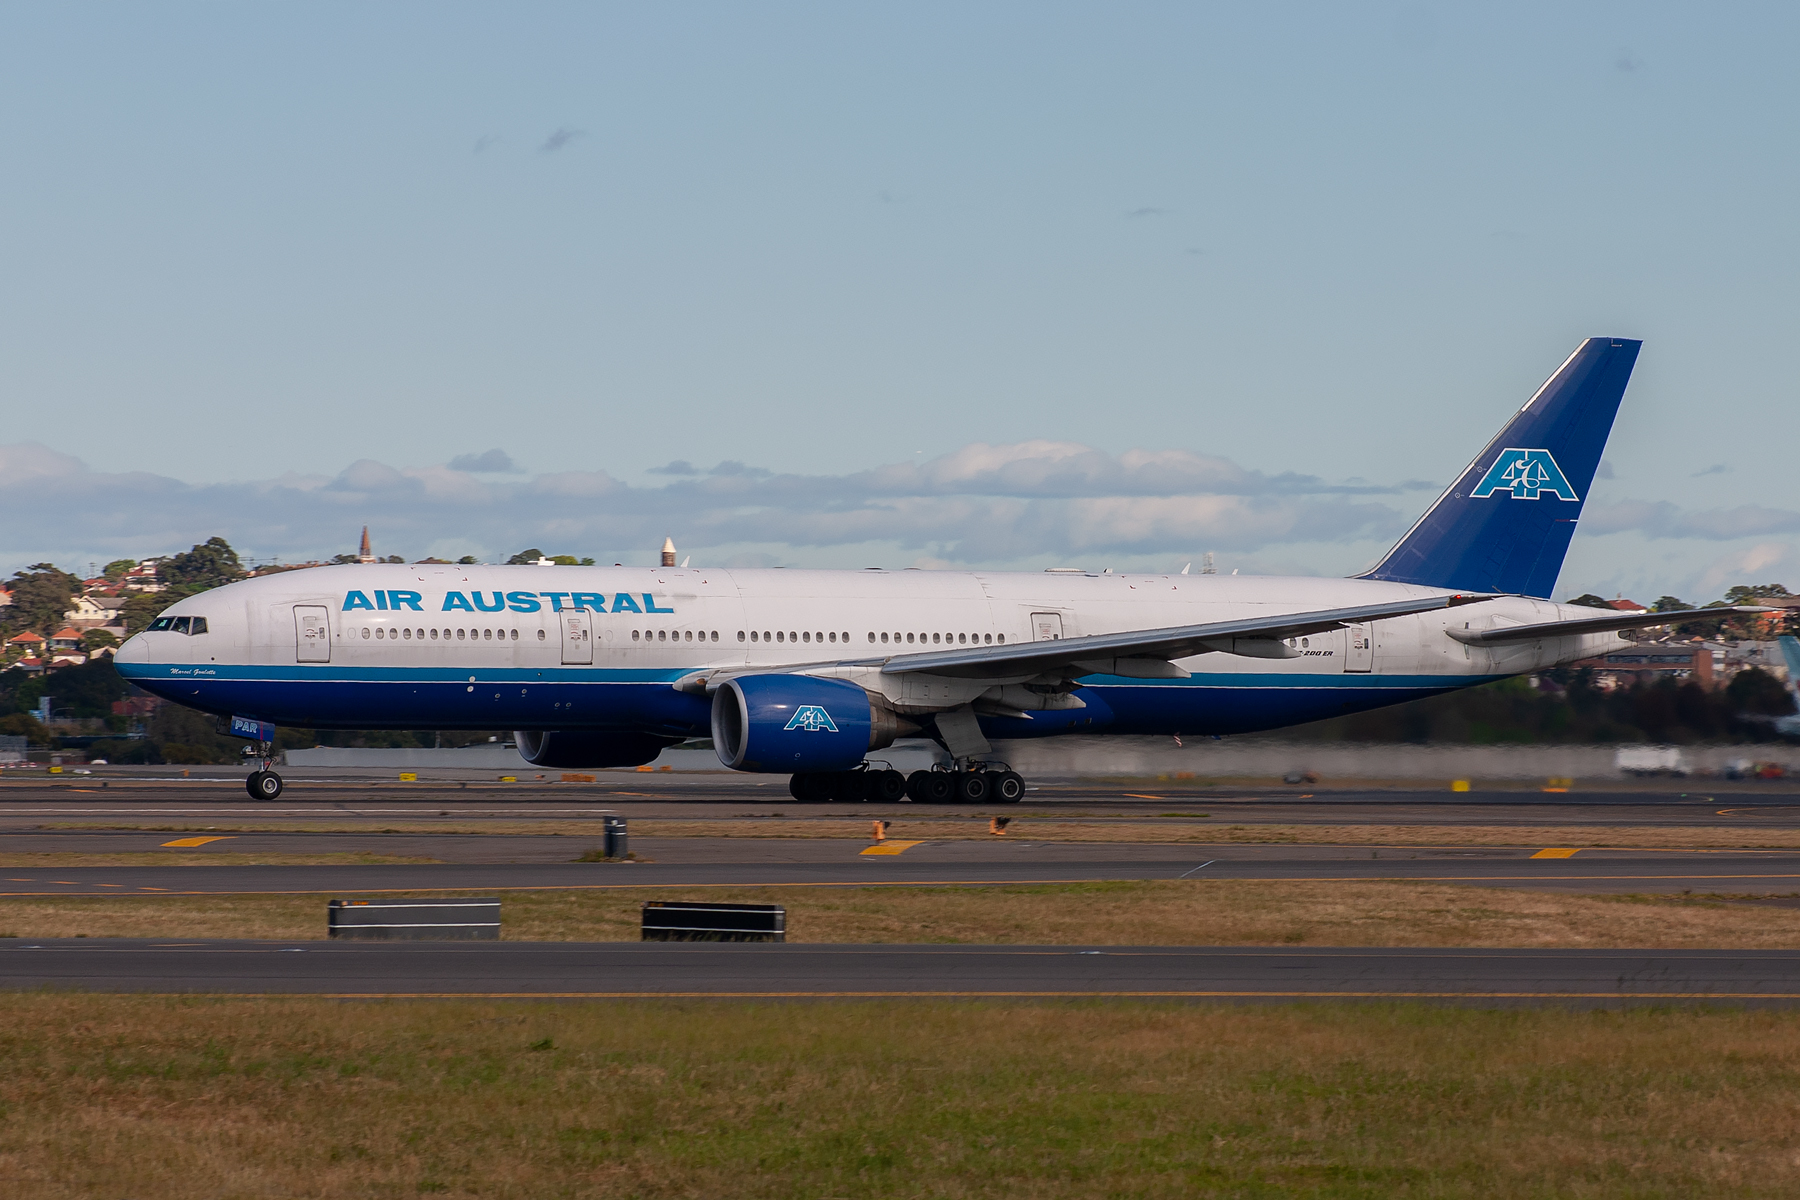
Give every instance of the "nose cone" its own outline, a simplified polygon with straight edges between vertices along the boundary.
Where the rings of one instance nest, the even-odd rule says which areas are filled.
[[[151,662],[147,638],[141,633],[127,639],[116,651],[114,657],[115,664],[145,664]]]

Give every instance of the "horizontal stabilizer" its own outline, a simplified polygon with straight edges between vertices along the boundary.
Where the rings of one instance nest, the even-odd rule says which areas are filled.
[[[1750,606],[1722,606],[1669,612],[1611,613],[1591,617],[1523,625],[1514,625],[1482,630],[1451,629],[1446,631],[1451,638],[1467,644],[1480,645],[1539,640],[1550,637],[1570,636],[1681,623],[1697,619],[1772,612],[1769,608]]]

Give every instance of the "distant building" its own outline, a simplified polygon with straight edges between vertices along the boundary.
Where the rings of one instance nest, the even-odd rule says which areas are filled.
[[[1665,677],[1690,679],[1710,689],[1714,683],[1714,657],[1710,648],[1703,643],[1659,641],[1639,643],[1571,664],[1572,669],[1591,669],[1595,674],[1596,683],[1603,688],[1626,686],[1646,680]]]
[[[87,629],[121,625],[123,611],[127,602],[122,597],[90,594],[77,597],[73,608],[64,612],[64,622],[77,629]]]
[[[49,639],[51,650],[79,650],[82,632],[73,628],[64,628]]]
[[[363,527],[357,561],[361,563],[375,563],[379,561],[372,551],[368,526]]]
[[[661,565],[665,567],[676,567],[677,551],[671,537],[666,537],[661,552]]]

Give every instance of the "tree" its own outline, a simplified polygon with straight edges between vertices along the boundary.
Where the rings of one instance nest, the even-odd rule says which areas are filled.
[[[1607,609],[1611,608],[1610,603],[1600,596],[1588,593],[1564,602],[1570,605]]]
[[[136,593],[127,598],[121,614],[129,636],[143,631],[162,611],[183,597],[178,593],[171,591],[160,593]]]
[[[1759,599],[1775,597],[1787,597],[1792,594],[1782,585],[1772,583],[1761,585],[1742,585],[1734,586],[1727,590],[1724,600],[1725,604],[1753,604]]]
[[[81,580],[49,563],[38,563],[16,573],[8,585],[13,594],[13,603],[8,611],[8,626],[11,631],[37,630],[47,636],[61,627],[64,617],[81,585]]]
[[[542,551],[536,547],[513,554],[507,561],[507,565],[531,565],[544,556]]]
[[[457,560],[457,565],[476,565],[477,561],[472,555],[465,555]]]
[[[28,745],[47,746],[49,739],[48,731],[36,718],[27,713],[21,712],[0,716],[0,736],[23,736],[27,738]]]
[[[171,589],[189,595],[242,579],[245,573],[236,551],[221,537],[216,536],[184,553],[171,556],[160,565],[159,578],[171,585]]]
[[[1651,607],[1651,612],[1664,612],[1683,611],[1693,607],[1686,602],[1676,597],[1668,595],[1663,595],[1656,600]]]
[[[136,560],[126,559],[110,561],[105,567],[102,575],[107,579],[115,582],[122,578],[137,565]]]
[[[105,648],[119,646],[118,638],[104,629],[94,628],[84,632],[81,639],[84,650],[89,653]]]

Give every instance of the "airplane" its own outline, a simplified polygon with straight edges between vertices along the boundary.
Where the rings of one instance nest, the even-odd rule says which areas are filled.
[[[995,756],[993,742],[1074,734],[1224,735],[1268,730],[1417,699],[1606,653],[1621,642],[1620,630],[1684,620],[1688,613],[1602,613],[1550,603],[1551,594],[1641,345],[1636,339],[1586,339],[1374,567],[1349,579],[1052,571],[829,570],[344,564],[247,579],[178,601],[119,649],[113,662],[125,678],[154,695],[223,717],[261,746],[262,766],[245,781],[252,797],[274,799],[283,789],[270,757],[273,728],[511,729],[526,763],[564,769],[638,766],[681,741],[710,737],[721,764],[735,771],[788,774],[794,799],[1017,803],[1026,783]],[[953,765],[904,775],[871,756],[909,735],[933,739]],[[1706,609],[1709,617],[1759,608]]]
[[[1800,640],[1791,635],[1781,635],[1777,639],[1786,667],[1789,693],[1795,698],[1796,706],[1800,708]],[[1800,714],[1775,717],[1772,724],[1776,732],[1785,736],[1800,736]]]

